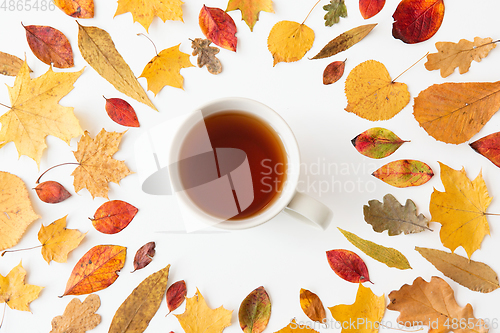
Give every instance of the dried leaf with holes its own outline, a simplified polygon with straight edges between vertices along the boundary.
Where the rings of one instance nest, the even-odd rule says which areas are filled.
[[[197,55],[197,64],[200,68],[206,65],[207,69],[210,73],[215,75],[221,73],[222,69],[222,65],[219,59],[215,55],[219,53],[220,49],[216,47],[210,46],[211,41],[207,39],[196,38],[195,40],[192,40],[192,46],[193,50],[192,55],[195,56]]]

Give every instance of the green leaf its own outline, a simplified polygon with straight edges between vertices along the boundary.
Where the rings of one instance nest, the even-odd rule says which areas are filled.
[[[423,185],[432,178],[434,174],[431,168],[426,163],[415,160],[399,160],[388,163],[372,173],[373,176],[385,182],[390,185],[400,188]]]
[[[244,333],[261,333],[266,327],[269,321],[271,310],[271,303],[268,294],[262,285],[251,292],[243,301],[240,306],[238,315],[240,326]]]
[[[349,241],[355,246],[369,256],[376,260],[385,264],[389,267],[394,267],[403,270],[408,269],[412,269],[406,257],[400,252],[392,248],[388,248],[377,244],[367,240],[361,238],[354,234],[340,228],[338,228],[347,239]]]
[[[360,134],[353,139],[351,141],[356,150],[363,155],[371,158],[378,159],[389,156],[395,152],[403,143],[408,141],[401,140],[398,136],[391,131],[380,127],[374,127]]]
[[[330,0],[330,4],[323,6],[323,9],[328,12],[326,13],[324,17],[326,26],[333,26],[333,24],[339,23],[340,17],[344,17],[343,18],[347,17],[347,9],[344,0]]]

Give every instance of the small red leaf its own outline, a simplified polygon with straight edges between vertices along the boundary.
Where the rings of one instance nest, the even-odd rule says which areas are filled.
[[[140,125],[135,111],[131,105],[123,99],[118,98],[114,98],[106,99],[105,97],[106,101],[105,108],[108,115],[112,120],[121,125],[131,127],[139,127]]]
[[[186,285],[184,280],[182,280],[174,283],[167,289],[166,296],[167,305],[170,312],[171,312],[176,309],[181,305],[184,300],[187,293]]]
[[[199,25],[204,35],[213,43],[221,47],[232,51],[236,51],[237,39],[235,35],[236,31],[237,31],[236,26],[232,18],[224,11],[218,8],[206,7],[204,4],[199,14]]]
[[[59,68],[69,68],[74,66],[73,55],[72,49],[68,39],[62,32],[49,26],[29,25],[31,26],[24,26],[26,33],[26,37],[29,45],[36,57],[46,64]]]
[[[55,204],[53,203],[59,203],[65,200],[72,195],[59,183],[54,181],[47,181],[42,183],[41,183],[34,188],[38,196],[43,202]]]
[[[500,132],[496,132],[480,139],[470,144],[471,148],[488,159],[498,167],[500,167]]]
[[[128,226],[138,211],[137,208],[121,200],[113,200],[105,203],[97,209],[93,218],[90,218],[95,229],[106,234],[114,234],[119,232]]]
[[[147,266],[152,260],[155,254],[155,242],[148,242],[140,248],[139,249],[136,253],[134,259],[134,272]]]
[[[340,79],[343,75],[345,66],[345,60],[343,61],[335,61],[329,64],[325,69],[323,73],[323,83],[324,85],[328,85],[334,83]]]
[[[333,271],[340,277],[345,280],[349,282],[357,283],[362,282],[371,282],[369,279],[369,273],[365,263],[357,254],[351,251],[342,249],[332,250],[326,252],[328,262]]]
[[[383,8],[385,4],[386,0],[360,0],[359,2],[359,6],[360,12],[364,19],[367,19],[372,17],[379,13]]]
[[[440,27],[443,20],[445,7],[443,0],[402,0],[399,4],[393,15],[394,20],[392,33],[394,38],[399,39],[408,44],[418,43],[429,39],[437,32]]]

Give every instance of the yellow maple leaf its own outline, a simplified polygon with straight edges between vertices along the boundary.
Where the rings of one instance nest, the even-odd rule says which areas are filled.
[[[274,13],[272,2],[272,0],[229,0],[226,11],[241,10],[242,19],[246,22],[252,32],[255,24],[258,20],[260,11],[266,11],[264,12]]]
[[[13,87],[8,87],[12,108],[0,117],[1,128],[0,133],[0,149],[9,142],[14,142],[19,155],[25,155],[33,159],[39,165],[43,150],[47,147],[45,140],[46,135],[54,135],[69,144],[71,139],[83,134],[77,118],[73,115],[73,107],[65,107],[58,104],[59,100],[71,91],[74,83],[82,73],[83,69],[78,72],[64,72],[56,73],[51,68],[43,75],[35,79],[30,78],[29,69],[26,62],[24,62],[15,80]]]
[[[467,177],[464,168],[459,171],[453,169],[440,162],[441,172],[441,179],[446,192],[440,192],[435,189],[431,196],[430,205],[431,221],[437,222],[441,224],[440,237],[443,245],[453,251],[460,246],[464,248],[469,258],[479,248],[484,237],[489,234],[489,225],[486,218],[487,213],[485,212],[492,199],[488,194],[487,188],[481,173],[472,181]]]
[[[345,86],[345,92],[348,102],[348,104],[345,110],[353,113],[365,119],[373,121],[390,119],[402,110],[410,102],[410,96],[406,84],[395,82],[391,78],[385,66],[380,62],[373,60],[368,60],[358,65],[351,71],[346,79]]]
[[[179,315],[175,315],[179,321],[179,322],[186,333],[220,333],[227,327],[231,325],[232,310],[225,309],[221,306],[215,309],[211,309],[206,303],[204,298],[198,289],[197,290],[194,296],[190,298],[186,298],[186,307],[185,312]]]
[[[12,269],[5,277],[0,274],[0,303],[5,303],[12,309],[23,311],[30,311],[29,307],[29,303],[36,299],[43,288],[38,286],[25,284],[26,271],[22,266],[21,261],[17,266]]]
[[[68,253],[77,247],[86,235],[75,229],[66,229],[66,216],[57,220],[45,227],[42,225],[37,237],[42,244],[42,255],[49,265],[51,260],[61,263],[67,262]]]
[[[183,21],[182,16],[183,15],[182,8],[183,1],[178,0],[118,0],[118,7],[115,13],[114,17],[129,12],[132,14],[134,22],[139,22],[147,31],[155,16],[157,16],[165,22],[166,20]]]
[[[276,333],[317,333],[319,332],[311,328],[307,325],[300,325],[300,324],[296,322],[295,318],[293,319],[292,319],[288,325],[281,329],[275,332]]]
[[[359,284],[355,302],[351,305],[338,305],[329,308],[334,319],[342,324],[342,333],[367,333],[378,332],[380,322],[384,316],[385,308],[385,299],[384,295],[380,296],[376,296],[371,290],[371,289]]]
[[[34,212],[30,201],[28,192],[24,183],[19,177],[9,173],[0,171],[0,251],[9,248],[17,244],[27,228],[31,223],[41,217]]]
[[[152,91],[156,96],[162,88],[166,85],[178,88],[183,89],[183,78],[180,72],[181,68],[195,67],[190,61],[189,54],[184,53],[179,50],[180,44],[163,50],[152,59],[145,67],[140,77],[146,77],[148,85],[148,90]]]
[[[424,65],[428,71],[440,69],[440,73],[442,77],[446,77],[452,74],[455,68],[459,67],[459,73],[462,74],[467,73],[473,60],[480,62],[482,58],[485,58],[492,49],[496,47],[491,38],[486,38],[474,37],[474,43],[462,38],[458,43],[446,42],[436,42],[437,53],[432,53],[427,56],[427,61]]]
[[[303,23],[301,24],[291,21],[280,21],[273,26],[267,40],[269,50],[273,56],[274,61],[273,66],[280,62],[294,62],[300,60],[312,46],[315,38],[314,31]]]
[[[76,192],[80,191],[81,189],[85,188],[89,191],[93,198],[98,197],[108,198],[107,194],[109,190],[108,185],[109,182],[114,182],[118,184],[121,179],[132,173],[127,167],[123,161],[114,160],[112,156],[117,152],[123,133],[107,132],[103,128],[93,140],[86,130],[78,144],[78,149],[73,153],[79,164],[79,165],[73,172],[74,180],[73,184]]]

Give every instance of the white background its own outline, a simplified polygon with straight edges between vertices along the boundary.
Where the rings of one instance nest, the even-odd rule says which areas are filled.
[[[109,198],[124,200],[138,207],[139,213],[126,229],[116,235],[104,235],[95,230],[88,219],[106,199],[92,199],[86,189],[74,194],[72,173],[73,165],[51,170],[43,179],[61,182],[74,196],[58,205],[45,204],[30,190],[30,197],[35,210],[42,217],[29,227],[16,249],[38,245],[37,235],[39,228],[67,215],[68,227],[88,233],[81,245],[70,254],[67,263],[45,263],[38,250],[8,254],[0,258],[0,274],[5,275],[21,261],[28,272],[27,283],[45,287],[39,298],[31,303],[31,313],[7,309],[1,332],[49,332],[53,316],[61,315],[73,296],[60,297],[75,263],[95,244],[113,244],[127,246],[128,254],[125,266],[115,284],[97,293],[103,302],[98,312],[103,322],[91,332],[107,332],[116,309],[142,280],[167,264],[171,264],[170,282],[185,279],[190,298],[198,287],[212,309],[221,305],[233,311],[232,324],[225,332],[240,332],[237,314],[240,303],[249,292],[262,285],[269,293],[272,303],[272,314],[266,332],[274,332],[287,325],[294,316],[299,322],[308,320],[300,308],[298,291],[303,287],[318,294],[326,307],[353,303],[358,285],[341,280],[329,267],[324,251],[343,248],[355,251],[366,261],[374,285],[368,285],[376,295],[387,294],[420,276],[429,282],[430,276],[444,276],[414,250],[415,245],[445,250],[439,239],[440,224],[431,223],[432,232],[391,237],[377,233],[363,219],[363,206],[371,199],[381,200],[385,194],[392,193],[403,204],[409,197],[416,203],[418,210],[430,218],[428,207],[433,188],[443,190],[439,175],[439,160],[455,169],[464,168],[472,180],[481,170],[493,200],[487,212],[500,213],[499,192],[500,170],[466,144],[452,145],[436,141],[420,128],[413,116],[413,98],[430,85],[445,82],[491,82],[500,79],[500,50],[495,49],[480,63],[473,63],[469,72],[463,75],[456,72],[444,80],[437,71],[428,72],[423,60],[397,80],[407,84],[411,95],[411,102],[391,120],[373,123],[345,111],[344,81],[349,71],[361,62],[371,59],[383,62],[393,79],[428,52],[435,52],[434,42],[485,37],[499,38],[498,21],[499,3],[492,1],[445,0],[446,10],[441,28],[431,40],[410,46],[392,37],[392,17],[398,2],[390,0],[379,14],[368,20],[362,20],[356,1],[347,1],[348,17],[332,27],[325,27],[323,17],[326,0],[322,0],[305,22],[316,34],[312,49],[299,62],[274,64],[267,46],[267,37],[273,25],[282,20],[302,22],[315,2],[274,0],[274,14],[262,12],[252,33],[237,11],[230,12],[238,28],[237,53],[222,49],[218,55],[223,65],[223,72],[216,76],[196,67],[180,70],[185,79],[184,90],[166,87],[155,97],[148,91],[159,113],[119,93],[83,60],[77,46],[77,23],[60,11],[0,11],[0,50],[27,59],[34,78],[46,72],[48,67],[36,58],[29,48],[22,25],[49,25],[62,31],[70,40],[75,57],[75,67],[66,71],[76,71],[87,66],[73,89],[60,104],[73,107],[82,127],[94,137],[101,129],[123,132],[128,129],[110,121],[104,109],[104,96],[125,98],[136,110],[142,127],[127,130],[115,159],[124,160],[131,170],[136,171],[133,150],[135,139],[154,125],[185,113],[215,98],[233,96],[253,98],[270,106],[286,120],[296,135],[308,173],[300,175],[305,184],[316,184],[316,188],[300,188],[328,205],[334,212],[333,224],[325,231],[314,229],[283,213],[264,225],[248,230],[215,234],[182,234],[182,220],[173,198],[151,196],[141,192],[137,174],[128,176],[118,184],[110,184]],[[117,5],[116,1],[96,1],[96,18],[78,21],[83,25],[97,26],[109,32],[117,48],[138,77],[155,52],[149,40],[136,34],[147,32],[129,13],[113,18]],[[21,177],[29,189],[33,188],[40,173],[58,163],[73,162],[78,138],[69,145],[49,135],[39,170],[34,160],[18,155],[12,142],[0,150],[0,169]],[[184,22],[154,20],[148,32],[159,51],[180,43],[180,50],[191,55],[190,38],[204,37],[198,25],[198,14],[203,4],[226,9],[227,0],[189,0],[183,6]],[[397,189],[376,179],[370,174],[384,164],[397,159],[416,159],[428,163],[437,175],[421,187]],[[366,159],[352,147],[350,139],[375,125],[388,128],[405,140],[411,140],[390,157],[380,160]],[[401,271],[371,259],[351,245],[335,227],[343,228],[382,245],[396,248],[406,255],[413,269]],[[459,305],[472,304],[476,318],[499,318],[500,291],[484,294],[473,292],[444,277],[454,290]],[[346,30],[368,23],[379,23],[363,41],[333,58],[310,60],[327,42]],[[500,218],[492,216],[489,220],[491,231],[472,258],[500,271]],[[147,332],[182,332],[175,316],[164,317],[168,311],[164,300],[158,312],[151,322]],[[147,268],[131,274],[134,253],[148,241],[156,241],[156,257]],[[340,82],[327,86],[322,85],[322,70],[332,61],[346,59],[346,72]],[[496,114],[470,142],[500,130],[500,117]],[[329,173],[316,173],[317,164],[338,166]],[[395,323],[398,313],[388,310],[383,320]],[[7,88],[1,87],[0,102],[9,104]],[[318,181],[331,185],[327,193],[318,193]],[[12,87],[15,78],[1,76],[0,81]],[[332,190],[332,180],[341,182]],[[184,312],[184,304],[173,313]],[[140,78],[141,84],[146,88],[146,79]],[[341,330],[319,328],[324,332]],[[455,253],[466,255],[460,247]]]

